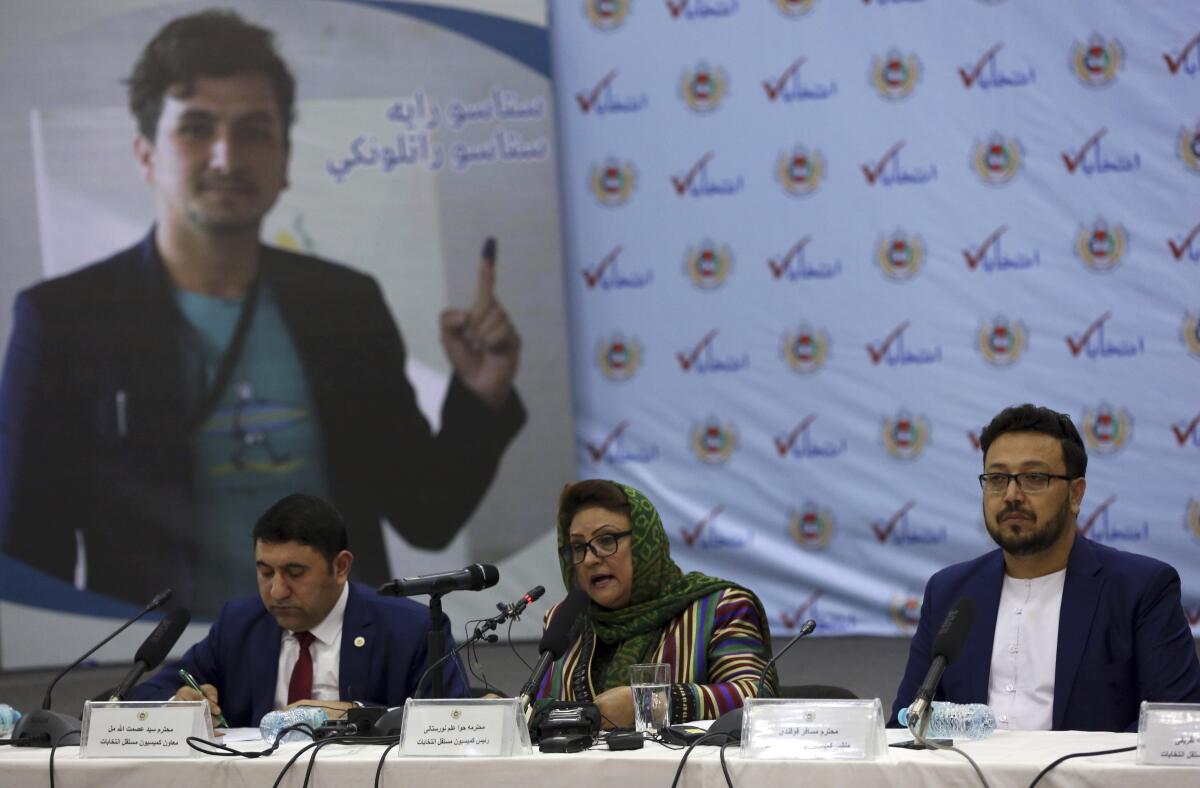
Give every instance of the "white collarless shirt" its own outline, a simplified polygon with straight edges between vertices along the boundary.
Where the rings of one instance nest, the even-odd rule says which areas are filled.
[[[340,652],[344,613],[349,593],[349,583],[347,581],[338,600],[325,618],[315,627],[309,630],[314,638],[309,650],[313,663],[313,679],[311,700],[340,700],[339,676],[340,672]],[[286,630],[282,632],[274,704],[276,710],[287,707],[288,691],[292,673],[299,658],[299,642],[291,631]]]
[[[1013,730],[1050,730],[1052,725],[1058,631],[1066,569],[1033,579],[1020,579],[1004,576],[995,629],[988,690],[988,703],[996,713],[998,728]]]

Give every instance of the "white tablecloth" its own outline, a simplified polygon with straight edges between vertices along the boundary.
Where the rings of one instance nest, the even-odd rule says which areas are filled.
[[[574,754],[540,754],[511,758],[402,758],[392,749],[384,770],[383,786],[411,788],[570,786],[574,788],[631,788],[635,786],[669,787],[682,753],[649,742],[643,750],[616,753],[601,749]],[[980,785],[969,764],[959,754],[889,748],[887,760],[872,763],[742,760],[735,746],[725,751],[734,786],[740,788],[802,785],[806,788],[941,788],[969,788]],[[209,757],[164,760],[80,759],[76,747],[60,748],[55,759],[56,786],[63,788],[128,788],[177,786],[181,788],[270,787],[291,755],[304,745],[285,745],[272,756],[255,760]],[[1067,732],[999,732],[983,742],[957,742],[976,759],[992,788],[1026,788],[1041,769],[1064,754],[1136,745],[1136,734]],[[1135,751],[1113,755],[1071,760],[1059,766],[1039,784],[1039,788],[1125,788],[1136,785],[1157,788],[1197,788],[1200,784],[1200,768],[1135,766]],[[310,785],[322,788],[371,787],[382,747],[333,745],[321,749]],[[47,750],[4,747],[0,749],[0,786],[27,788],[49,785]],[[692,753],[680,782],[681,788],[722,788],[725,784],[715,747],[699,747]],[[282,786],[300,787],[307,762],[307,754],[292,767]],[[903,731],[888,731],[890,742],[906,737]],[[240,749],[255,749],[254,744],[242,743]]]

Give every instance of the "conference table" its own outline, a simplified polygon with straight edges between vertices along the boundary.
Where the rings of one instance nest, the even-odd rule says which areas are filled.
[[[571,754],[534,754],[507,758],[456,758],[400,757],[394,748],[387,757],[380,784],[391,787],[450,788],[457,786],[628,788],[635,786],[670,786],[683,752],[648,741],[644,749],[614,753],[602,748]],[[970,787],[981,785],[967,761],[955,753],[888,748],[887,759],[871,762],[744,760],[735,745],[724,753],[733,786],[801,786],[805,788]],[[79,758],[77,747],[60,747],[55,757],[55,785],[62,788],[123,787],[271,788],[289,758],[305,745],[286,744],[270,757],[254,759],[210,757],[148,760]],[[1043,768],[1063,755],[1133,746],[1137,735],[1083,732],[1000,732],[986,740],[956,742],[977,761],[991,788],[1026,788]],[[1161,788],[1194,788],[1200,784],[1200,767],[1138,766],[1135,751],[1066,761],[1039,782],[1039,788],[1112,788],[1134,786]],[[370,745],[331,745],[320,749],[309,785],[327,788],[371,787],[383,747]],[[49,785],[49,750],[4,747],[0,749],[0,786],[27,788]],[[720,788],[726,784],[716,747],[700,746],[691,753],[680,780],[680,788]],[[307,753],[293,765],[279,785],[296,788],[303,784]],[[888,730],[889,742],[907,738],[906,731]],[[241,742],[234,746],[244,750],[258,749],[256,742]]]

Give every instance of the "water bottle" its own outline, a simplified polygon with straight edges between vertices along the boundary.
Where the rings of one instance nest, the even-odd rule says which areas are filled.
[[[288,727],[304,723],[314,730],[328,721],[328,716],[323,708],[312,706],[299,706],[291,709],[270,712],[263,717],[260,723],[260,732],[264,741],[273,744],[281,731]],[[282,742],[307,741],[312,741],[311,733],[300,729],[287,732]]]
[[[978,703],[966,704],[943,702],[933,702],[928,727],[924,734],[926,738],[944,738],[977,740],[987,738],[996,730],[996,719],[994,711],[987,705]],[[909,708],[901,708],[898,717],[900,724],[907,727]]]
[[[14,728],[17,722],[22,717],[21,713],[7,704],[0,704],[0,739],[7,739],[11,737]]]

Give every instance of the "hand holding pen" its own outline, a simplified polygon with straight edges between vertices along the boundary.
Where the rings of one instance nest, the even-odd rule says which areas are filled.
[[[218,693],[215,687],[209,684],[201,685],[196,680],[186,669],[180,668],[179,675],[185,681],[186,686],[179,689],[175,696],[175,700],[208,700],[211,714],[220,727],[229,728],[227,720],[223,716],[217,703]]]

